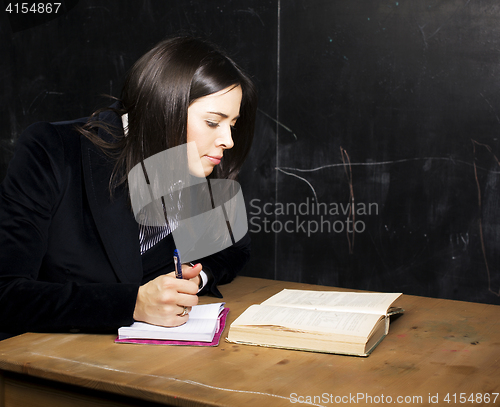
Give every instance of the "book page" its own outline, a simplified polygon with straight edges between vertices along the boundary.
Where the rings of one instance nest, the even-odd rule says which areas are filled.
[[[316,310],[287,307],[262,305],[254,305],[249,308],[233,322],[232,326],[239,326],[243,325],[250,326],[274,326],[286,328],[299,331],[307,331],[358,336],[367,338],[374,326],[382,316],[372,314],[350,313],[330,311],[318,311]]]
[[[197,305],[193,306],[189,314],[189,320],[196,319],[217,319],[224,306],[225,303],[213,303],[211,304]]]
[[[328,291],[293,290],[285,289],[265,301],[260,305],[268,305],[294,307],[311,309],[326,310],[335,310],[355,312],[372,313],[380,315],[385,315],[390,306],[402,293],[362,293],[350,292]]]
[[[173,337],[180,333],[200,333],[211,332],[215,323],[209,319],[193,319],[189,318],[188,322],[180,326],[176,326],[168,327],[148,324],[145,322],[135,322],[127,328],[133,329],[136,332],[144,331],[145,332],[164,332],[168,337],[169,333]]]
[[[214,324],[214,320],[206,319],[190,319],[185,324],[174,327],[166,327],[154,325],[142,322],[134,322],[131,326],[127,327],[130,333],[123,335],[129,337],[132,332],[136,335],[141,335],[140,332],[148,332],[152,333],[156,332],[163,333],[167,336],[171,335],[174,339],[178,334],[193,333],[209,333],[213,330]],[[121,332],[128,332],[124,329],[120,328]]]

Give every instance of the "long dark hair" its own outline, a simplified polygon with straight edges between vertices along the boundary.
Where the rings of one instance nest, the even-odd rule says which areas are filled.
[[[195,100],[235,85],[240,85],[242,89],[242,100],[240,108],[240,117],[232,134],[234,145],[232,149],[226,151],[220,164],[215,167],[209,178],[235,179],[250,149],[253,137],[257,102],[256,90],[252,81],[228,56],[215,46],[204,40],[190,37],[175,37],[161,42],[140,58],[132,67],[125,81],[120,99],[121,107],[113,109],[107,108],[96,111],[79,131],[117,161],[110,182],[110,190],[127,181],[127,175],[134,166],[143,160],[161,151],[186,143],[188,107]],[[104,122],[99,121],[99,115],[105,110],[112,110],[119,115],[128,114],[129,123],[127,136],[119,129],[112,129]],[[100,127],[114,135],[114,142],[109,142],[101,139],[96,131]]]

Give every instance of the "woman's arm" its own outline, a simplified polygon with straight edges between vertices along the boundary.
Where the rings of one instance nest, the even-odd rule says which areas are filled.
[[[39,123],[28,128],[18,141],[15,155],[11,161],[6,177],[0,186],[0,331],[14,333],[30,331],[51,331],[56,332],[79,331],[108,331],[133,322],[133,315],[139,284],[92,283],[84,284],[72,281],[72,270],[54,270],[43,267],[51,261],[48,249],[49,234],[55,232],[51,229],[52,219],[66,193],[65,182],[68,178],[68,171],[78,171],[80,162],[68,163],[75,157],[66,150],[59,134],[51,124]],[[104,264],[98,272],[109,273],[109,265]],[[62,232],[70,234],[78,232],[69,229]],[[82,216],[77,212],[72,216]]]

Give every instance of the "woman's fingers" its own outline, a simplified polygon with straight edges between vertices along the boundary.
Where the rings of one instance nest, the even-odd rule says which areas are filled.
[[[198,304],[198,297],[196,294],[198,290],[197,286],[193,281],[173,278],[167,275],[162,275],[140,287],[137,295],[136,304],[133,316],[135,320],[163,326],[177,326],[186,322],[190,315],[186,313],[181,317],[185,307],[189,308]]]

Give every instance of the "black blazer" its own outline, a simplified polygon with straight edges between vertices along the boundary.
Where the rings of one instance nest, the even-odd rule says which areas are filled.
[[[109,180],[114,163],[95,145],[76,131],[74,127],[86,123],[86,119],[55,123],[38,123],[29,127],[18,140],[15,154],[9,165],[6,177],[0,186],[0,331],[15,334],[28,331],[51,332],[106,332],[131,323],[139,286],[161,274],[174,270],[172,255],[175,245],[170,234],[141,257],[138,236],[138,225],[133,216],[125,189],[118,188],[111,200],[109,189]],[[204,268],[215,277],[210,291],[220,297],[216,285],[231,281],[248,260],[250,251],[250,240],[248,235],[224,251],[200,260]],[[111,111],[101,114],[100,119],[120,129],[122,120]],[[112,136],[100,129],[98,135],[109,142]]]

